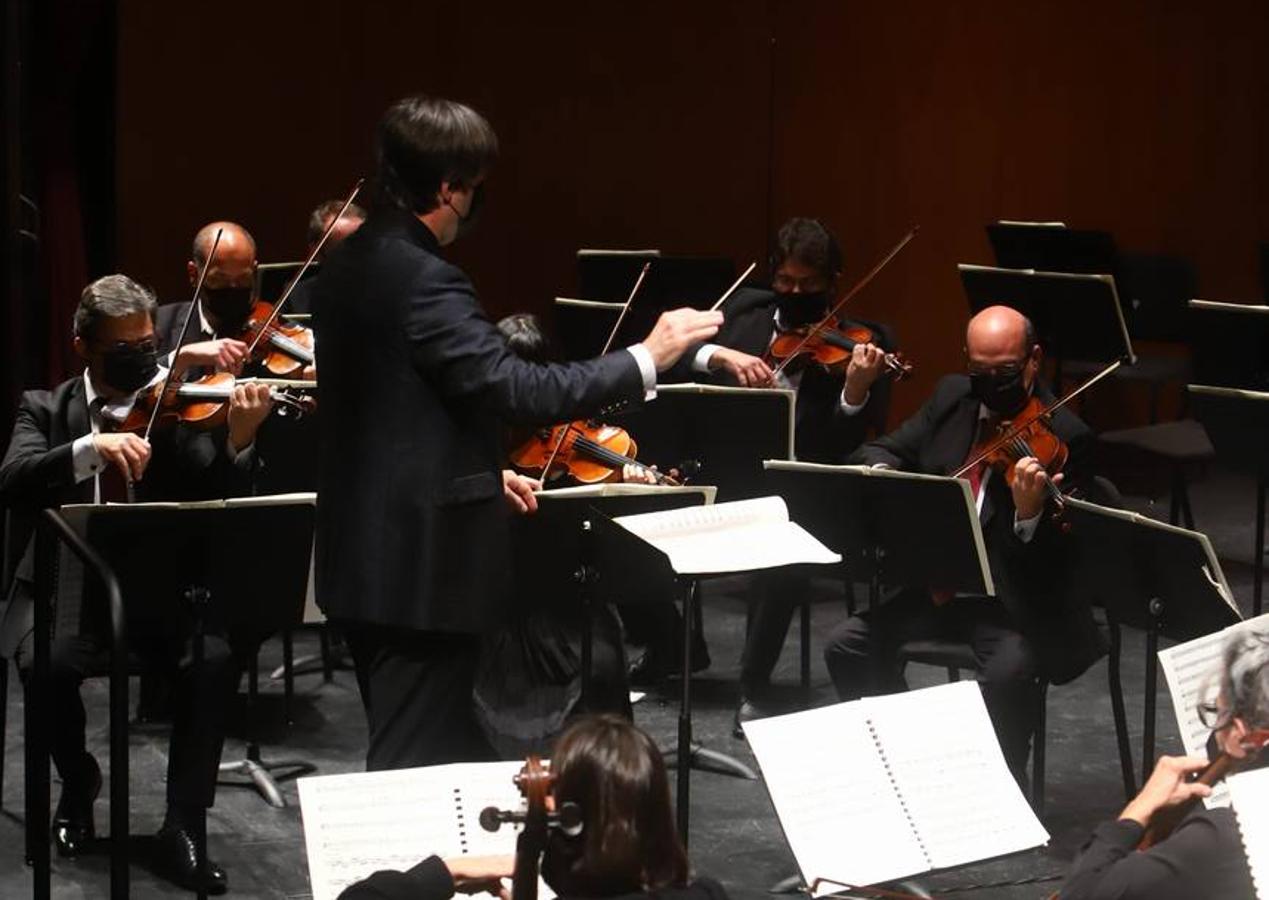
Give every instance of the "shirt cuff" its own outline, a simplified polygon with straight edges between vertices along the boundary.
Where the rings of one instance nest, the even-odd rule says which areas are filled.
[[[710,371],[709,364],[712,358],[717,351],[721,349],[720,345],[710,343],[706,343],[699,348],[696,353],[693,360],[692,367],[695,372],[702,373],[707,373]]]
[[[643,383],[644,395],[644,401],[651,400],[656,397],[657,370],[650,351],[641,343],[630,345],[627,349],[634,358],[639,368]]]
[[[240,459],[242,459],[254,452],[255,445],[253,441],[245,447],[239,450],[235,450],[231,439],[226,435],[225,444],[225,448],[229,459],[233,464],[238,464]]]
[[[95,446],[93,434],[89,433],[82,436],[72,443],[72,459],[74,479],[77,484],[93,477],[103,469],[105,464]]]
[[[841,409],[845,415],[850,416],[855,415],[864,409],[870,398],[870,390],[865,396],[862,402],[856,405],[848,402],[846,398],[845,388],[844,386],[840,398],[840,405]]]
[[[1016,536],[1024,543],[1029,543],[1033,538],[1044,511],[1026,519],[1019,519],[1016,512],[1014,519],[1014,531]]]

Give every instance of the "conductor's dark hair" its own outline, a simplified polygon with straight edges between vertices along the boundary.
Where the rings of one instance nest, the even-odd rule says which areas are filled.
[[[433,210],[439,205],[436,196],[443,181],[462,186],[469,185],[494,162],[498,153],[497,137],[486,119],[470,107],[454,101],[418,95],[399,100],[390,106],[379,122],[376,137],[375,203],[418,214]]]
[[[331,221],[339,213],[343,206],[344,200],[329,200],[322,203],[313,210],[309,217],[307,225],[307,240],[310,245],[320,241]],[[365,209],[353,202],[344,213],[344,219],[363,221],[366,217]]]
[[[95,339],[101,320],[108,318],[121,318],[144,312],[153,320],[157,306],[154,293],[125,275],[113,274],[96,279],[85,287],[74,315],[73,324],[74,335],[89,343]]]
[[[526,313],[511,314],[498,321],[497,328],[506,337],[509,349],[517,356],[527,361],[543,364],[550,362],[552,354],[550,344],[545,335],[536,316]]]
[[[803,218],[791,218],[783,224],[777,233],[771,259],[772,272],[785,262],[792,259],[815,270],[830,281],[840,273],[843,267],[842,251],[835,237],[817,219]]]
[[[543,875],[559,896],[603,897],[638,892],[654,892],[686,885],[689,872],[687,854],[677,834],[665,766],[660,752],[650,737],[626,719],[615,715],[585,716],[569,728],[556,742],[551,760],[556,805],[572,802],[579,806],[584,829],[575,837],[554,833],[543,861]]]

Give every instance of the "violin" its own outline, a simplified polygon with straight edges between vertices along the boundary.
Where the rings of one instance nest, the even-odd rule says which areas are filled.
[[[1235,757],[1223,751],[1195,776],[1194,781],[1210,787],[1230,775],[1253,764],[1269,742],[1269,729],[1256,729],[1247,734],[1242,746],[1249,754],[1243,758]],[[1202,802],[1202,798],[1195,796],[1180,804],[1158,810],[1152,817],[1137,846],[1137,850],[1146,850],[1168,837],[1186,816]]]
[[[310,329],[302,325],[282,323],[278,318],[275,305],[257,299],[235,338],[251,346],[250,362],[261,364],[266,371],[278,378],[295,378],[315,362],[313,335]]]
[[[842,372],[851,359],[854,347],[859,344],[877,343],[877,336],[873,330],[860,323],[844,321],[836,324],[825,323],[786,330],[776,336],[766,354],[768,364],[782,369],[797,361],[805,360],[819,365],[829,372]],[[912,374],[915,367],[898,352],[886,352],[883,356],[884,373],[899,381]]]
[[[159,427],[182,423],[200,429],[212,429],[225,424],[233,390],[237,382],[230,373],[218,372],[190,382],[168,381],[141,392],[127,416],[114,430],[122,432],[146,433],[152,418]],[[299,417],[316,409],[316,398],[297,393],[297,389],[308,384],[301,382],[294,386],[281,387],[270,385],[270,392],[279,415]]]
[[[581,420],[539,429],[509,455],[511,463],[521,470],[538,473],[543,483],[559,466],[581,484],[593,484],[619,479],[624,467],[630,465],[653,476],[657,484],[676,485],[677,480],[641,464],[635,458],[637,443],[627,431],[619,427],[586,420]]]
[[[536,900],[541,857],[551,830],[556,829],[571,837],[582,833],[583,825],[580,809],[576,803],[566,802],[549,810],[547,800],[554,786],[554,775],[539,757],[530,755],[513,781],[525,800],[525,807],[519,810],[505,811],[492,806],[484,808],[479,815],[479,822],[485,831],[496,832],[504,824],[522,825],[523,829],[517,838],[515,866],[513,873],[512,900]]]

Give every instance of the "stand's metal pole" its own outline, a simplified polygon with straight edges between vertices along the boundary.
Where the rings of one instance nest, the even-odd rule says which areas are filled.
[[[692,743],[691,687],[693,626],[694,622],[697,585],[695,580],[690,580],[685,583],[683,595],[682,667],[680,705],[678,720],[676,818],[680,839],[686,848],[689,838],[690,796],[690,783]]]
[[[1163,610],[1163,604],[1158,598],[1150,600],[1149,609],[1152,619],[1146,637],[1146,672],[1144,705],[1142,779],[1143,784],[1147,781],[1151,773],[1155,759],[1155,728],[1156,722],[1158,629]]]

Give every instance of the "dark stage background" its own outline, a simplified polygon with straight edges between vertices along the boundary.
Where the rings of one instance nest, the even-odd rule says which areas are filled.
[[[184,265],[193,231],[215,217],[240,220],[256,234],[264,261],[295,258],[302,252],[306,214],[318,200],[342,195],[369,168],[372,125],[388,101],[414,91],[452,96],[483,110],[500,134],[505,152],[490,182],[490,207],[480,229],[453,254],[472,275],[491,314],[547,309],[553,296],[575,290],[573,252],[580,246],[659,247],[668,252],[727,254],[741,267],[765,254],[770,232],[789,214],[819,215],[842,237],[850,279],[861,273],[914,222],[922,234],[856,302],[860,316],[892,322],[919,368],[915,384],[895,392],[895,416],[912,410],[940,374],[959,368],[965,307],[954,264],[992,261],[982,225],[995,218],[1061,219],[1074,226],[1108,228],[1127,250],[1181,255],[1196,265],[1200,296],[1243,301],[1260,297],[1255,246],[1269,238],[1269,180],[1262,162],[1269,148],[1269,5],[1258,2],[1191,3],[1154,0],[953,3],[748,0],[712,3],[501,3],[225,2],[204,6],[123,0],[116,5],[115,129],[80,136],[80,152],[114,154],[114,191],[97,189],[89,208],[110,210],[113,230],[86,216],[89,248],[108,248],[81,263],[90,277],[114,267],[156,287],[165,300],[186,296]],[[54,279],[49,327],[59,341],[80,284]],[[45,220],[46,231],[81,226]],[[56,356],[43,374],[60,375]]]

